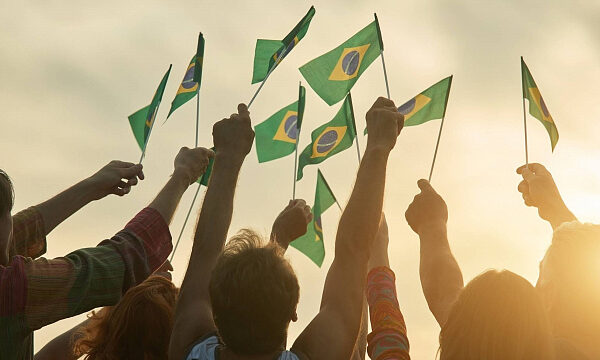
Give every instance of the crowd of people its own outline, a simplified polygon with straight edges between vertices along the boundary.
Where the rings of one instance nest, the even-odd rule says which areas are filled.
[[[340,219],[335,244],[335,257],[327,274],[319,312],[288,349],[287,332],[290,322],[296,321],[300,286],[291,264],[283,256],[290,242],[304,234],[312,217],[310,207],[302,200],[291,200],[275,220],[269,240],[245,228],[226,242],[233,210],[233,201],[240,169],[255,140],[247,107],[240,103],[236,113],[213,126],[214,150],[182,148],[175,159],[173,173],[157,196],[118,233],[92,248],[79,249],[57,259],[45,259],[46,234],[88,203],[111,194],[124,196],[145,176],[140,164],[113,161],[91,176],[45,202],[12,215],[14,195],[11,179],[0,170],[0,359],[69,359],[272,360],[365,359],[409,359],[409,334],[396,296],[395,277],[388,257],[388,225],[382,211],[388,158],[405,123],[393,101],[379,97],[366,115],[369,138],[351,195]],[[564,203],[549,171],[541,164],[529,164],[516,169],[524,179],[518,186],[526,205],[537,207],[541,218],[549,222],[554,230],[552,242],[540,266],[540,275],[536,286],[511,271],[488,270],[465,285],[459,265],[453,256],[447,234],[448,209],[444,201],[427,180],[418,180],[420,191],[406,210],[406,221],[420,238],[420,277],[425,298],[440,327],[438,358],[444,360],[519,360],[600,359],[600,225],[580,224]],[[184,190],[204,173],[211,157],[214,161],[211,178],[197,222],[189,264],[180,289],[170,281],[168,256],[172,249],[169,225]],[[50,323],[98,308],[87,320],[55,338],[37,353],[33,352],[33,333]]]

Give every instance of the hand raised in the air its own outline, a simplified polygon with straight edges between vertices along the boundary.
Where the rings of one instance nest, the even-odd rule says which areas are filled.
[[[188,186],[193,183],[205,172],[209,162],[209,159],[215,156],[214,152],[212,150],[200,147],[192,149],[186,147],[182,147],[174,160],[174,175],[182,176],[188,179]]]
[[[427,180],[422,179],[417,182],[421,192],[415,196],[413,201],[409,206],[405,214],[406,219],[412,230],[419,234],[425,227],[433,225],[446,225],[448,218],[448,211],[446,203],[443,199],[433,188]]]
[[[522,195],[525,205],[536,207],[541,218],[548,221],[555,227],[559,225],[563,222],[576,220],[575,216],[569,211],[562,198],[550,172],[542,165],[537,163],[529,163],[531,164],[521,166],[516,170],[518,174],[522,175],[523,179],[518,186],[518,190]]]
[[[216,123],[213,127],[213,139],[216,152],[234,156],[242,159],[250,152],[254,138],[254,132],[251,125],[250,115],[246,104],[238,104],[238,113],[233,114],[228,118],[226,118]]]
[[[367,126],[369,135],[367,145],[367,149],[376,149],[383,150],[387,152],[391,151],[395,145],[396,140],[404,125],[404,117],[397,109],[393,101],[379,96],[373,105],[366,115]]]
[[[138,183],[138,179],[143,181],[144,177],[143,169],[142,165],[133,163],[114,160],[103,167],[97,172],[86,180],[90,185],[93,190],[93,199],[98,200],[110,194],[114,194],[120,196],[130,193],[131,187]]]
[[[306,204],[305,200],[299,199],[291,200],[285,208],[281,212],[276,219],[273,225],[271,235],[271,241],[277,242],[282,248],[286,249],[290,243],[305,234],[307,230],[307,226],[312,220],[313,216],[311,212],[311,208]]]

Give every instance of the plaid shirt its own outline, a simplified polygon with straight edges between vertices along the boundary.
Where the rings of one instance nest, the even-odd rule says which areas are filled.
[[[171,237],[168,226],[160,214],[152,208],[145,208],[132,219],[123,229],[110,239],[102,241],[97,247],[77,250],[63,257],[54,259],[36,258],[42,255],[46,249],[45,232],[42,215],[34,208],[30,208],[13,216],[13,256],[7,266],[0,266],[0,359],[33,359],[33,331],[59,320],[83,313],[97,307],[115,304],[129,288],[140,283],[164,262],[172,249]]]
[[[386,267],[378,267],[371,270],[368,275],[367,282],[367,300],[369,307],[372,331],[368,336],[368,353],[370,358],[374,360],[410,360],[409,347],[405,322],[397,300],[395,284],[395,276],[392,270]]]

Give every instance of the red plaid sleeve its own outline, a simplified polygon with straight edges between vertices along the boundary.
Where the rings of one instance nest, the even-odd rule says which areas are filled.
[[[410,360],[409,349],[409,344],[404,319],[399,307],[396,294],[395,281],[395,276],[392,270],[386,267],[379,267],[373,269],[369,272],[367,282],[367,298],[370,314],[372,331],[367,337],[368,345],[367,351],[371,359],[376,360]]]
[[[164,262],[172,250],[172,240],[168,225],[158,211],[152,208],[148,207],[141,211],[126,225],[125,230],[133,233],[143,242],[146,253],[148,263],[151,272],[159,268]]]
[[[45,227],[42,216],[35,207],[31,207],[16,214],[12,217],[13,223],[13,250],[9,256],[20,255],[26,257],[36,258],[42,255],[46,252],[46,238]]]

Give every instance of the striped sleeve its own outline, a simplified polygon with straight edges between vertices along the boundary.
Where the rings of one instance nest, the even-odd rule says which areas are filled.
[[[36,258],[42,255],[46,252],[46,238],[45,227],[42,216],[35,207],[31,207],[16,214],[12,217],[13,223],[12,242],[13,240],[13,250],[9,256],[20,255],[26,257]]]
[[[96,247],[77,250],[62,258],[52,259],[41,258],[36,260],[24,259],[24,284],[23,288],[25,320],[29,329],[35,330],[53,322],[85,312],[97,307],[115,304],[128,289],[142,282],[165,261],[172,248],[171,237],[168,227],[161,215],[154,209],[146,208],[127,224],[126,228],[110,239],[102,242]]]
[[[368,336],[368,346],[367,351],[371,359],[376,360],[410,360],[409,345],[407,335],[406,326],[397,299],[395,284],[395,276],[392,270],[386,267],[378,267],[371,270],[368,275],[367,292],[367,298],[370,314],[372,331]]]

